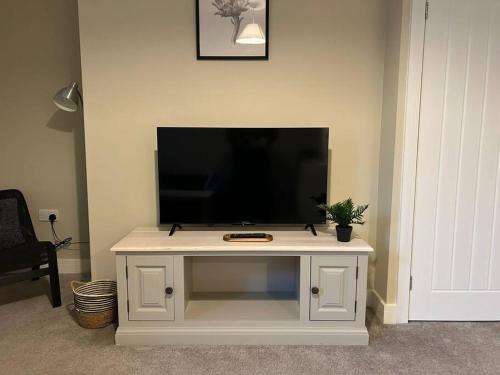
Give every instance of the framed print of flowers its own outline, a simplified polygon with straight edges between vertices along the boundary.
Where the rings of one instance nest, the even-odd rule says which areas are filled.
[[[196,0],[197,40],[197,59],[202,60],[268,60],[269,38],[269,11],[268,0]]]

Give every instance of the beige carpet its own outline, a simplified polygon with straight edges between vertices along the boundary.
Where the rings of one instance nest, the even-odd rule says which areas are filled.
[[[72,295],[69,286],[71,276],[63,275],[61,279],[63,290],[63,306],[53,310],[47,297],[48,285],[46,280],[19,283],[11,286],[0,288],[0,374],[186,374],[287,374],[494,374],[500,374],[500,323],[413,323],[406,325],[381,327],[374,317],[369,313],[370,345],[366,347],[240,346],[175,346],[153,347],[118,347],[114,345],[113,336],[114,330],[112,326],[98,330],[81,329],[73,319],[71,312]]]

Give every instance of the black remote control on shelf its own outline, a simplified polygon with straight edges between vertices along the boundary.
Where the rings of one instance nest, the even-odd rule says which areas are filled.
[[[262,238],[266,238],[266,234],[264,233],[238,233],[236,234],[230,234],[230,238],[233,239],[243,239],[250,238],[248,239]]]

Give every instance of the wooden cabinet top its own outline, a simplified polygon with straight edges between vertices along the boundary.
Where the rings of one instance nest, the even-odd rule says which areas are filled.
[[[374,251],[365,241],[353,234],[353,239],[347,243],[338,242],[333,229],[323,229],[318,231],[318,236],[314,236],[311,232],[304,230],[286,230],[282,228],[265,230],[261,228],[244,229],[248,232],[264,232],[273,235],[273,242],[225,242],[222,235],[230,233],[240,233],[244,230],[222,230],[218,228],[213,230],[209,229],[194,230],[190,229],[178,230],[173,236],[169,237],[169,228],[137,228],[130,233],[110,249],[114,252],[147,252],[198,253],[313,253],[368,253]]]

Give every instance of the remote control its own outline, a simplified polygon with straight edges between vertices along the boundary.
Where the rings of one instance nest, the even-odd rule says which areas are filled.
[[[264,233],[239,233],[237,234],[230,234],[230,238],[233,239],[243,239],[247,238],[251,239],[260,238],[266,238],[266,234]]]

